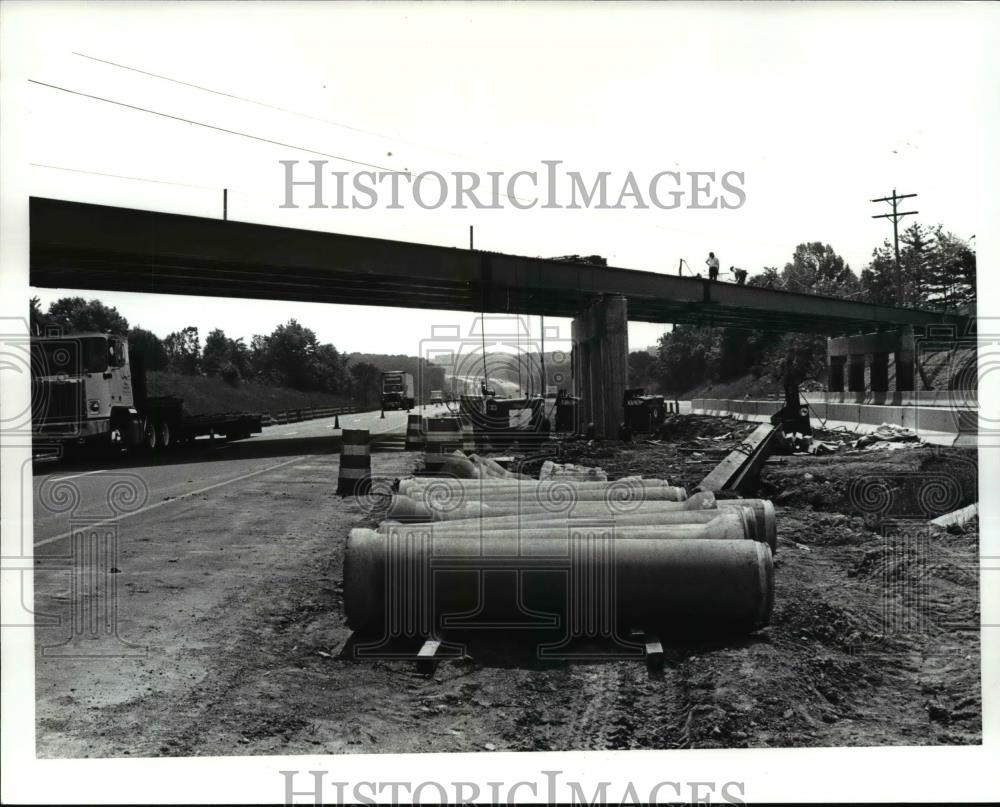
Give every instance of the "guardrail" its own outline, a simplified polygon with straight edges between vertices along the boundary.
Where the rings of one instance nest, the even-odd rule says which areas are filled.
[[[299,422],[303,421],[357,413],[361,411],[356,407],[326,407],[322,408],[310,407],[280,410],[274,412],[266,411],[261,413],[261,421],[264,426]]]

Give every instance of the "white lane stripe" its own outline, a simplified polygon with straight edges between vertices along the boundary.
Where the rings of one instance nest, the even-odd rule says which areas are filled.
[[[300,432],[296,430],[296,431],[287,432],[282,435],[283,436],[291,436],[295,435],[299,433]]]
[[[97,522],[88,522],[87,527],[92,528],[116,522],[148,512],[164,505],[173,503],[183,499],[213,490],[256,476],[266,473],[302,460],[305,456],[299,456],[294,458],[263,469],[246,474],[168,499],[157,502],[139,510],[110,518]],[[76,531],[71,531],[35,542],[33,546],[37,548],[72,536]]]
[[[65,481],[86,476],[102,473],[109,469],[100,469],[95,471],[86,472],[68,476],[55,477],[54,475],[47,477],[44,481],[54,480],[55,481]]]

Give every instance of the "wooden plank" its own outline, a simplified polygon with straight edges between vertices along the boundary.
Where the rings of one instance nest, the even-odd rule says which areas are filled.
[[[647,633],[644,638],[644,649],[647,666],[651,668],[662,668],[664,661],[664,653],[661,641],[657,636]]]
[[[426,639],[417,655],[417,672],[426,675],[431,675],[436,668],[438,660],[437,654],[442,642],[435,639]]]
[[[738,490],[759,468],[770,452],[770,445],[777,428],[769,424],[762,424],[756,428],[752,434],[718,464],[697,486],[697,490],[716,492],[725,489]]]

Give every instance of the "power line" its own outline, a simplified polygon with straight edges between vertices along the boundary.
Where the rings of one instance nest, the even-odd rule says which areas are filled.
[[[94,100],[237,136],[346,162],[364,167],[390,172],[412,177],[414,172],[407,170],[400,172],[395,169],[301,146],[170,114],[112,99],[32,79],[27,79],[31,83]],[[390,140],[395,140],[422,148],[429,148],[459,157],[468,158],[444,150],[407,141],[401,139],[277,106],[246,97],[222,91],[78,52],[72,52],[77,56],[101,63],[214,94],[253,104],[350,130]],[[704,234],[704,230],[644,224],[637,227],[641,230],[677,230],[682,232]],[[526,202],[531,200],[498,192],[495,196],[514,201]],[[39,166],[56,169],[101,175],[100,172],[89,172],[56,166]],[[109,174],[104,175],[113,177],[141,180],[141,178]],[[142,180],[167,184],[184,185],[160,180]],[[762,239],[750,239],[763,244]],[[189,185],[200,188],[204,186]]]
[[[893,223],[893,229],[895,264],[895,282],[897,294],[897,305],[903,306],[903,289],[901,281],[901,273],[899,251],[898,222],[903,217],[916,214],[920,211],[910,211],[902,212],[898,211],[898,204],[902,199],[917,197],[916,193],[897,195],[895,187],[891,196],[871,200],[872,203],[889,202],[892,207],[892,213],[871,216],[874,218],[891,218]]]
[[[443,149],[406,140],[393,135],[389,135],[346,124],[251,98],[186,81],[121,63],[74,51],[73,55],[117,68],[209,93],[322,123],[360,133],[421,148],[426,148],[463,159],[470,159],[466,155],[462,155]]]
[[[226,128],[203,122],[177,116],[151,109],[63,87],[32,79],[27,79],[30,83],[82,97],[103,102],[181,122],[253,140],[330,158],[369,168],[411,176],[408,171],[399,172],[395,169],[305,147]]]
[[[398,174],[412,178],[414,173],[408,170],[399,171],[395,169],[301,146],[255,135],[186,118],[76,90],[28,78],[28,82],[81,97],[99,101],[189,124],[199,126],[213,130],[242,137],[269,144],[276,145],[326,157],[373,169]],[[497,196],[516,201],[525,202],[530,200],[498,192]]]
[[[29,163],[30,166],[48,169],[128,180],[137,181],[206,190],[218,190],[207,186],[141,177],[103,172],[55,165],[35,163]]]

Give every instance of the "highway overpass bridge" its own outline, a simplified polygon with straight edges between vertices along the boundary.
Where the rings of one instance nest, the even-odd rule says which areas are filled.
[[[621,268],[462,249],[33,197],[30,202],[30,282],[32,286],[332,303],[574,317],[574,338],[581,347],[575,360],[575,376],[586,401],[595,395],[605,400],[584,405],[585,415],[607,434],[619,421],[627,370],[627,337],[622,331],[627,320],[811,332],[832,335],[882,330],[900,326],[952,325],[961,333],[967,333],[967,319],[956,315],[752,287]]]

